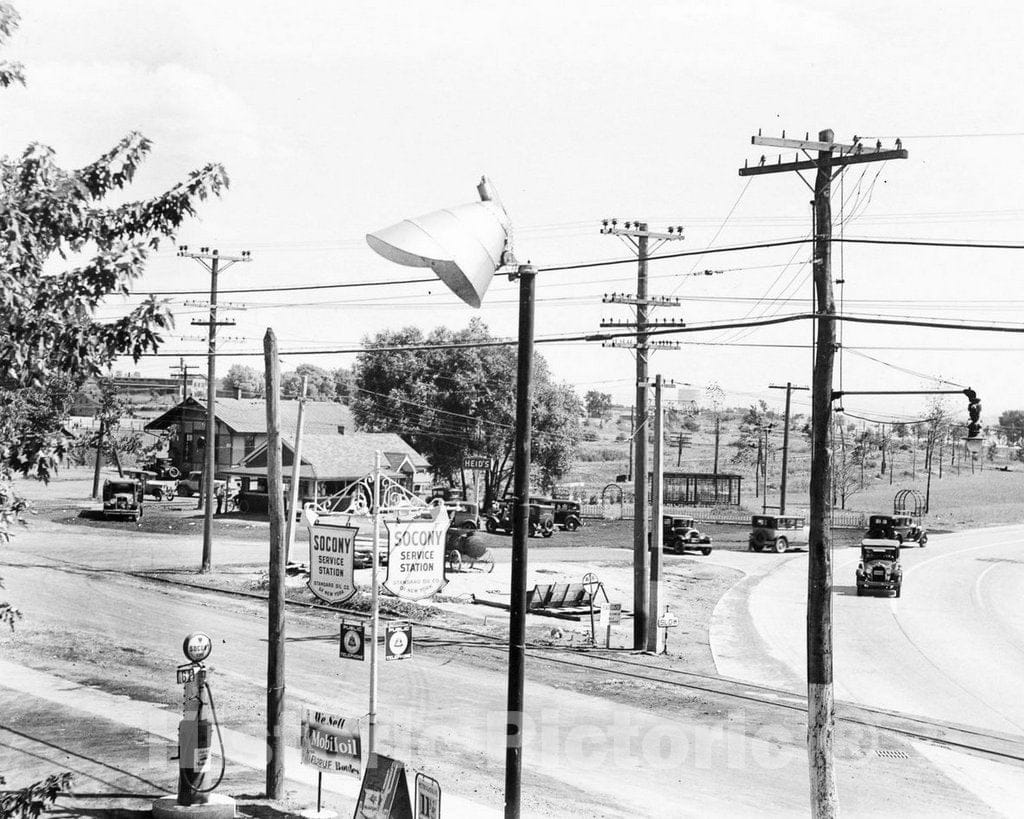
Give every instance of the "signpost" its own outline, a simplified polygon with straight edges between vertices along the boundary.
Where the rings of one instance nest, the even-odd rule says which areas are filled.
[[[489,466],[489,459],[485,456],[465,456],[463,459],[463,469],[473,471],[473,477],[474,493],[473,502],[479,505],[480,500],[478,480],[480,471],[486,471]],[[463,497],[465,500],[465,488],[464,486]]]
[[[304,708],[300,729],[301,764],[317,769],[317,814],[322,810],[322,773],[352,773],[359,777],[362,757],[361,739],[357,720],[312,709]]]
[[[679,623],[678,617],[674,613],[670,612],[667,605],[664,612],[657,620],[657,627],[663,630],[663,652],[667,652],[667,647],[668,629],[678,627]]]

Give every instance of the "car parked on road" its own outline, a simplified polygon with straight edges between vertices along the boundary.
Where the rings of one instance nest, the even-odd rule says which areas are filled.
[[[142,485],[135,479],[105,479],[102,491],[103,514],[104,518],[123,518],[136,521],[143,515],[143,492]]]
[[[450,528],[471,531],[480,529],[480,521],[479,508],[477,504],[465,501],[449,501],[444,504],[450,517]]]
[[[710,555],[712,548],[712,539],[710,535],[703,534],[696,526],[697,522],[693,517],[662,515],[662,533],[663,551],[681,554],[686,550],[699,551],[705,556]]]
[[[199,470],[195,471],[190,471],[186,477],[182,478],[178,481],[178,494],[184,497],[189,497],[200,494],[202,491],[203,483],[202,478],[203,472]],[[221,485],[228,483],[221,479],[216,479],[214,485],[214,492]]]
[[[583,524],[582,520],[581,505],[579,502],[567,499],[554,499],[551,501],[554,511],[554,523],[567,531],[574,531],[580,528]]]
[[[878,591],[893,592],[898,599],[901,595],[902,577],[899,542],[894,538],[865,538],[861,543],[861,560],[856,571],[857,596],[861,596],[866,593]]]
[[[807,548],[809,541],[809,529],[803,516],[774,515],[754,515],[751,522],[752,529],[748,536],[748,550],[760,552],[766,549],[782,554],[792,548]]]
[[[920,547],[926,547],[928,539],[927,531],[919,517],[898,513],[893,516],[895,534],[901,545],[906,545],[910,543],[915,543]]]
[[[141,485],[143,494],[148,495],[159,501],[165,500],[169,501],[173,500],[177,492],[178,481],[174,479],[161,480],[156,472],[140,469],[122,469],[123,475],[136,481]]]
[[[548,503],[540,503],[535,499],[531,499],[529,506],[529,537],[540,535],[546,538],[551,537],[554,533],[554,510],[552,505]],[[513,505],[511,499],[506,499],[496,504],[486,519],[486,529],[488,533],[496,533],[500,531],[512,534],[512,513]]]

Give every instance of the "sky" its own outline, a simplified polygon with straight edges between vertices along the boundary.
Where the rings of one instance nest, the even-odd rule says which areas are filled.
[[[600,234],[601,219],[646,220],[652,230],[681,224],[685,238],[660,248],[663,253],[808,237],[811,190],[793,173],[740,178],[738,168],[781,152],[751,145],[753,134],[801,138],[830,127],[838,142],[901,140],[909,159],[850,167],[833,182],[833,234],[838,237],[1024,244],[1024,115],[1021,111],[1023,8],[1015,2],[810,4],[791,2],[442,2],[400,3],[140,2],[123,0],[16,2],[23,20],[5,55],[24,61],[29,85],[1,93],[0,152],[15,155],[33,140],[52,146],[65,167],[83,166],[135,129],[153,140],[153,151],[132,187],[132,197],[156,194],[211,160],[224,164],[232,184],[221,200],[204,203],[179,234],[179,243],[253,255],[220,275],[222,314],[237,323],[220,331],[218,375],[237,362],[262,367],[262,335],[274,328],[287,370],[304,361],[328,368],[352,365],[354,354],[313,355],[302,351],[352,349],[380,330],[405,326],[460,328],[477,314],[498,337],[516,336],[517,287],[496,278],[479,311],[466,306],[437,282],[387,284],[430,272],[396,266],[370,251],[364,234],[411,216],[474,200],[480,175],[491,178],[514,224],[516,256],[539,266],[535,337],[556,378],[630,404],[636,374],[632,351],[585,343],[550,343],[559,336],[598,333],[603,319],[630,321],[630,307],[602,303],[602,294],[636,292],[635,254],[621,239]],[[833,245],[833,271],[842,312],[857,316],[909,317],[1022,329],[1021,250],[848,244]],[[835,387],[847,390],[977,389],[987,424],[1006,408],[1024,408],[1024,336],[1011,333],[851,324],[843,326]],[[809,244],[651,261],[649,293],[680,298],[680,304],[652,315],[691,326],[808,311],[811,290]],[[707,405],[706,387],[717,382],[728,406],[780,405],[785,394],[769,384],[811,382],[810,324],[797,322],[771,327],[686,333],[680,349],[655,352],[649,370],[684,387],[677,397]],[[171,300],[178,323],[161,354],[117,368],[150,376],[169,375],[179,355],[204,368],[203,314],[209,274],[168,245],[154,256],[134,292],[196,291]],[[882,421],[925,416],[927,396],[849,397],[842,400],[848,414]],[[542,268],[612,259],[623,264],[545,273]],[[274,292],[275,286],[366,285],[304,292]],[[99,315],[119,316],[135,299],[111,299]],[[966,400],[952,395],[948,408],[966,421]],[[794,412],[807,412],[808,393],[794,394]]]

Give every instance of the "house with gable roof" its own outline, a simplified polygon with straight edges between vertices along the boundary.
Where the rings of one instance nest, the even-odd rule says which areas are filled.
[[[282,471],[286,486],[290,486],[293,473],[298,473],[300,500],[314,501],[338,492],[350,484],[373,473],[377,451],[382,453],[382,474],[416,494],[428,494],[431,484],[428,461],[395,433],[347,433],[343,435],[304,432],[302,440],[301,463],[296,471],[294,460],[294,436],[282,434]],[[225,474],[240,479],[240,499],[250,495],[265,496],[267,492],[267,447],[266,442],[236,466],[225,468]]]
[[[262,399],[218,398],[215,403],[215,454],[216,471],[220,472],[237,465],[266,443],[266,402]],[[148,423],[143,429],[150,432],[172,430],[176,433],[169,454],[172,461],[184,474],[205,468],[206,402],[191,396]],[[304,432],[311,435],[342,436],[353,433],[355,426],[351,411],[344,405],[332,402],[306,401],[304,415]],[[295,433],[299,401],[280,401],[280,422],[283,433]]]

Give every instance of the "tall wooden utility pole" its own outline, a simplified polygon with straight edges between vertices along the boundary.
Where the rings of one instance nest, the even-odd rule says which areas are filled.
[[[647,264],[649,254],[668,241],[683,239],[682,227],[672,226],[664,233],[649,231],[646,222],[625,222],[621,228],[616,220],[605,220],[600,233],[618,236],[636,251],[638,260],[637,295],[613,294],[604,297],[603,302],[634,305],[636,312],[636,322],[601,322],[601,327],[628,327],[637,329],[635,342],[604,342],[603,346],[628,346],[636,349],[636,422],[634,428],[634,549],[634,623],[633,646],[635,650],[644,650],[647,644],[648,580],[649,569],[648,518],[648,437],[649,433],[648,388],[648,370],[649,356],[653,347],[679,347],[677,342],[651,344],[648,337],[649,311],[652,306],[679,306],[678,298],[649,298]],[[681,321],[658,326],[685,326]],[[649,247],[651,238],[655,240],[654,248]]]
[[[290,560],[291,549],[294,541],[299,499],[299,488],[301,473],[301,464],[304,412],[308,387],[308,376],[303,374],[298,407],[296,430],[293,449],[290,490],[290,498],[287,510],[287,517],[285,539],[285,557],[286,565]]]
[[[663,559],[662,545],[663,535],[661,522],[662,512],[663,478],[663,415],[662,392],[665,385],[660,374],[655,377],[654,436],[651,495],[650,565],[648,627],[646,646],[648,651],[658,654],[664,652],[664,642],[662,629],[657,628],[656,624],[660,615],[661,597],[661,583]]]
[[[204,486],[205,507],[203,551],[200,571],[207,574],[212,568],[212,531],[214,502],[216,459],[216,328],[221,325],[234,325],[233,321],[217,322],[218,273],[235,263],[252,261],[249,252],[244,250],[240,256],[221,256],[218,250],[202,246],[198,252],[190,252],[187,246],[180,246],[178,256],[193,258],[209,271],[211,278],[208,321],[193,320],[192,325],[206,325],[208,329],[208,354]]]
[[[266,794],[268,799],[278,799],[283,795],[285,746],[284,739],[285,667],[285,557],[282,528],[283,510],[283,479],[279,405],[280,383],[280,368],[276,337],[272,329],[268,328],[264,338],[266,397],[268,492],[270,527],[269,542],[268,639],[267,683],[267,737]]]
[[[788,465],[789,438],[791,397],[792,390],[810,390],[805,386],[794,386],[790,381],[785,386],[770,384],[769,389],[786,389],[784,421],[783,446],[780,485],[779,515],[784,515],[786,511],[786,500]]]
[[[831,257],[832,227],[830,197],[833,172],[849,165],[906,158],[908,154],[897,139],[896,150],[882,150],[880,141],[872,149],[856,140],[851,145],[835,144],[832,130],[822,130],[817,141],[752,136],[752,144],[818,154],[816,159],[769,163],[763,155],[757,166],[740,168],[740,176],[794,171],[813,170],[817,173],[813,187],[801,176],[814,193],[813,272],[817,326],[812,391],[812,454],[810,483],[807,630],[808,747],[811,809],[814,819],[830,819],[838,814],[833,748],[834,732],[834,697],[832,655],[832,576],[830,516],[831,508],[831,452],[830,443],[833,373],[836,339]]]

